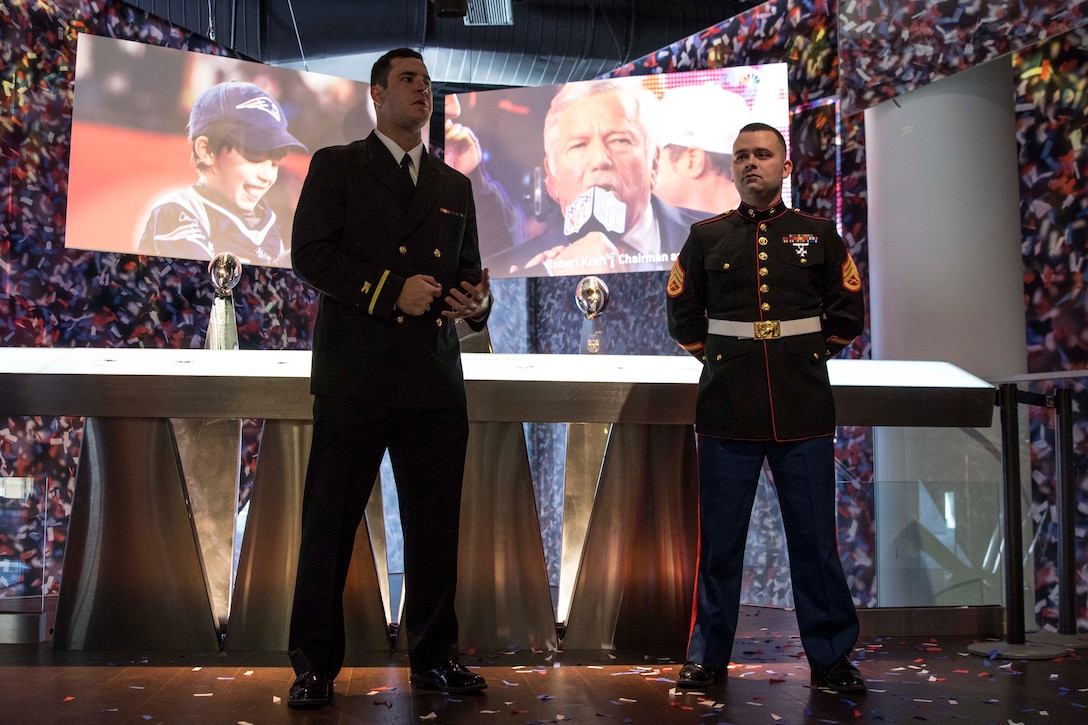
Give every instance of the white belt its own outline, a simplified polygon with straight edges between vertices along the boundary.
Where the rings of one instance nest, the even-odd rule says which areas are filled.
[[[740,338],[750,338],[758,340],[772,339],[809,333],[820,332],[822,328],[820,316],[813,316],[808,318],[789,320],[769,320],[749,322],[744,322],[714,319],[708,319],[708,334]]]

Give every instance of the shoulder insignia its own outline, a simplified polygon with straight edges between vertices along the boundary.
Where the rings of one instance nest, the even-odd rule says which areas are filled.
[[[730,210],[725,212],[709,218],[695,222],[692,226],[699,226],[720,220],[734,213],[735,210]]]
[[[805,218],[829,222],[833,222],[830,218],[816,214],[807,213],[798,208],[795,208],[791,210],[786,210]]]
[[[685,276],[685,272],[680,263],[679,258],[673,264],[667,286],[667,293],[669,297],[676,297],[683,293],[684,289]]]
[[[862,285],[859,271],[851,255],[847,251],[847,257],[842,266],[842,284],[843,288],[851,292],[858,292],[862,290]]]

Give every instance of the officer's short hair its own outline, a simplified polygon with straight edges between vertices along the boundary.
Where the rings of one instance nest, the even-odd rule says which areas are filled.
[[[370,81],[372,86],[388,87],[389,75],[393,60],[397,58],[414,58],[422,61],[423,57],[420,53],[410,48],[404,47],[388,51],[375,62],[372,68]]]

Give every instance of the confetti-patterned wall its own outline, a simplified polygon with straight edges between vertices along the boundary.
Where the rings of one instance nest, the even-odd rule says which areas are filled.
[[[1068,371],[1081,375],[1088,367],[1088,293],[1084,287],[1088,250],[1088,102],[1088,28],[1082,27],[1013,55],[1017,100],[1017,139],[1020,150],[1021,212],[1029,373]],[[1029,410],[1032,465],[1032,516],[1035,527],[1033,554],[1035,562],[1036,619],[1041,626],[1058,627],[1057,533],[1053,416],[1053,409],[1034,407]],[[1076,539],[1075,559],[1078,632],[1088,631],[1088,467],[1088,388],[1083,377],[1071,380],[1074,410],[1074,495]],[[1037,384],[1036,392],[1053,392],[1054,384]]]
[[[1063,0],[971,0],[967,2],[950,2],[946,0],[886,0],[879,2],[845,0],[839,3],[839,49],[843,114],[849,115],[932,82],[1064,33],[1088,21],[1088,2]]]

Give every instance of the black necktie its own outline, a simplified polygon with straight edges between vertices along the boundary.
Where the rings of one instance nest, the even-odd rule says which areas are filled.
[[[411,171],[412,160],[409,154],[405,153],[400,163],[403,172],[410,189],[414,189],[415,185],[415,182],[412,176]]]

